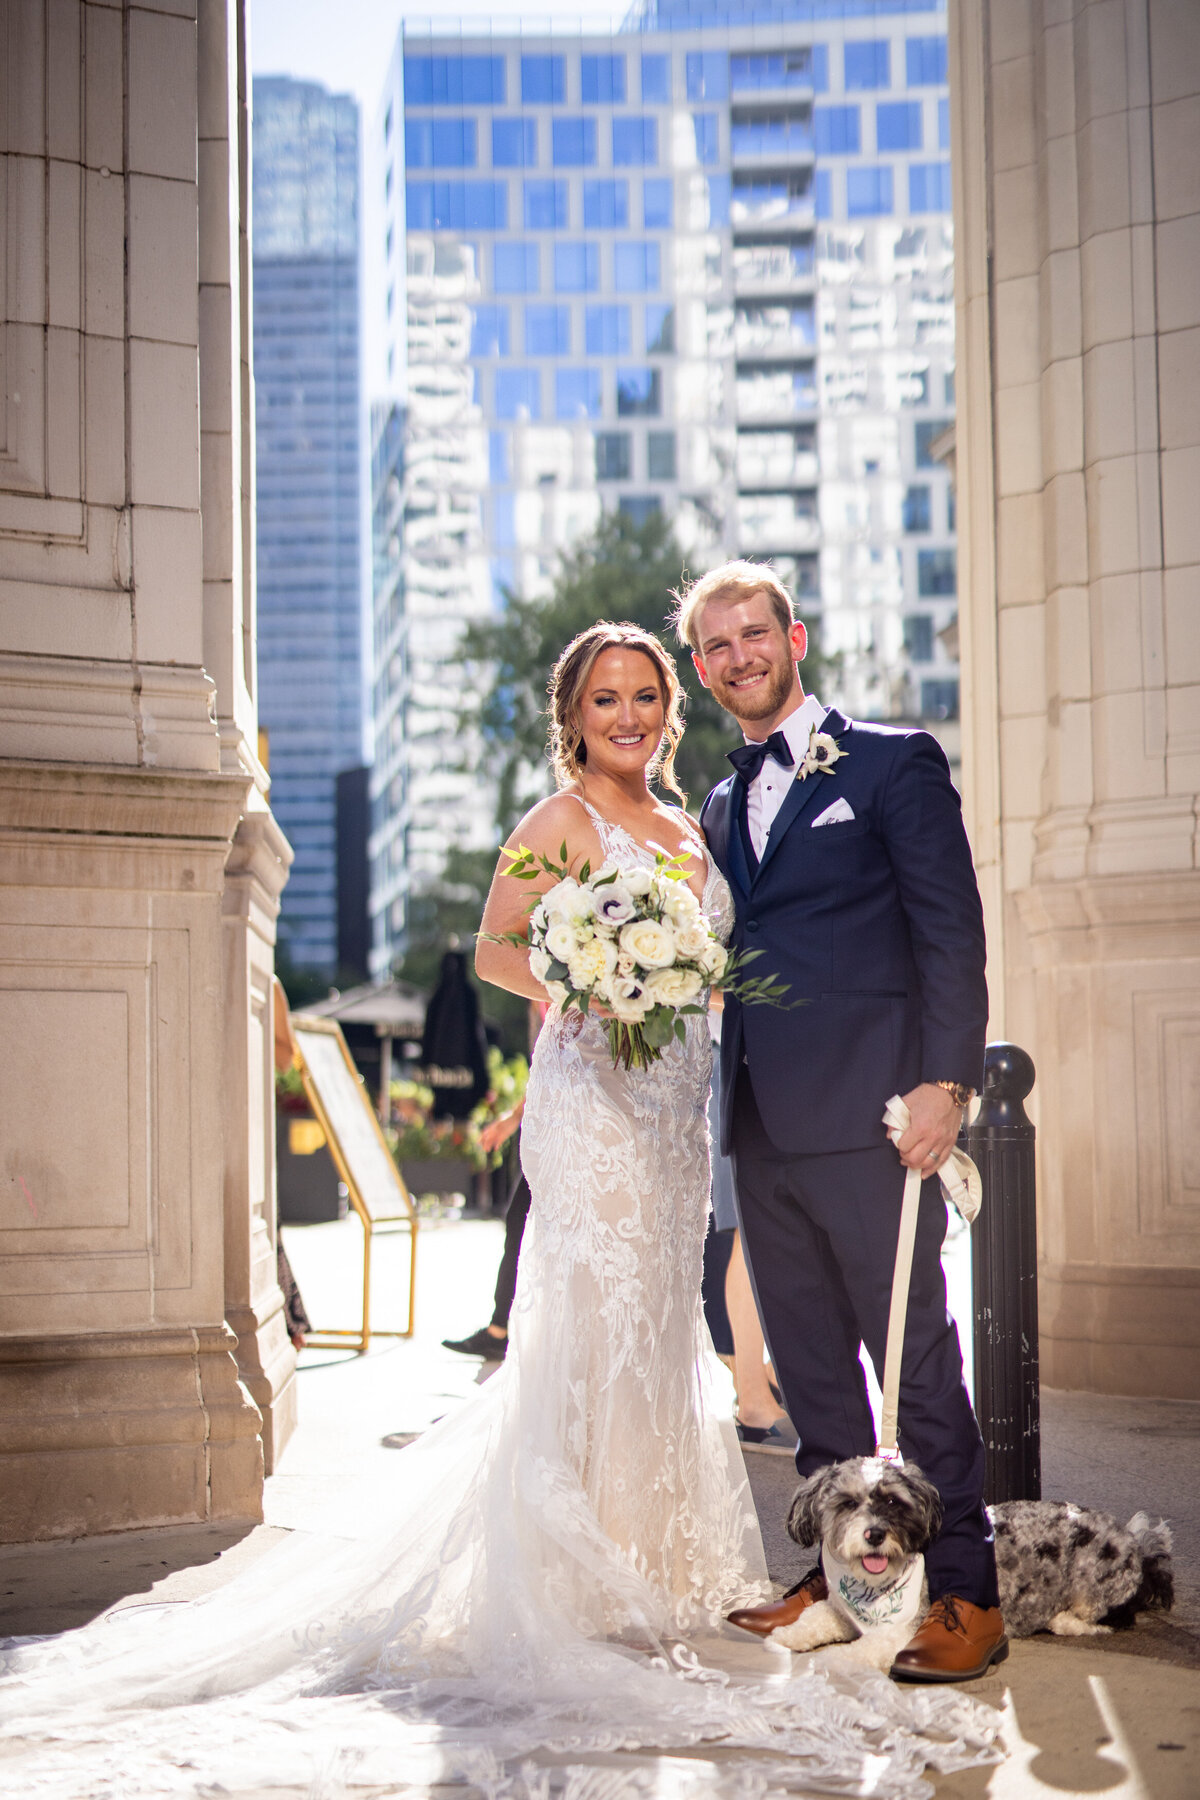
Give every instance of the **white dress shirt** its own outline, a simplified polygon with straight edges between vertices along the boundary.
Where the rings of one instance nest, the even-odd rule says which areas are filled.
[[[747,821],[751,842],[756,856],[761,860],[772,825],[796,776],[797,769],[807,752],[812,728],[821,729],[828,710],[814,695],[807,695],[799,708],[785,719],[779,728],[783,731],[794,757],[793,768],[784,768],[769,755],[764,760],[760,772],[747,787]],[[746,738],[747,743],[762,741]]]

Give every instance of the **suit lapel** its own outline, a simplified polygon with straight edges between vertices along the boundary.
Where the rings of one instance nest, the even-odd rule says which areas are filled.
[[[718,865],[731,881],[748,896],[751,885],[738,823],[738,807],[743,802],[744,786],[734,775],[718,786],[705,810],[710,849]]]
[[[760,878],[783,838],[794,822],[809,806],[819,791],[824,791],[829,778],[817,771],[802,780],[797,779],[792,782],[789,793],[772,824],[759,864],[756,880]],[[830,708],[820,728],[823,732],[838,739],[847,730],[849,722],[836,708]]]

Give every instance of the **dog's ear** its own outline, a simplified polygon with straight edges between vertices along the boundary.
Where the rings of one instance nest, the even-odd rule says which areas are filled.
[[[796,1543],[805,1548],[810,1547],[821,1539],[822,1533],[819,1515],[822,1496],[824,1491],[826,1471],[819,1471],[801,1484],[794,1495],[786,1522],[786,1529]]]
[[[943,1521],[943,1507],[939,1492],[915,1464],[905,1463],[904,1468],[905,1482],[911,1493],[912,1503],[920,1510],[928,1541],[937,1535]]]

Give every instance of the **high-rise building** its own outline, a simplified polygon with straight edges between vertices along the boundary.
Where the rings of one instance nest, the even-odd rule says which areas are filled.
[[[694,570],[734,553],[772,561],[839,662],[837,699],[859,717],[924,719],[953,739],[958,679],[944,644],[956,607],[953,493],[932,448],[953,417],[954,323],[945,0],[788,0],[763,6],[646,1],[617,32],[489,34],[467,20],[451,34],[406,22],[396,48],[370,158],[385,213],[385,353],[395,379],[407,363],[408,415],[403,533],[411,685],[403,716],[412,776],[406,791],[410,867],[436,866],[449,842],[487,842],[492,819],[471,725],[474,677],[456,655],[465,619],[502,607],[506,587],[534,596],[549,585],[558,552],[610,506],[639,518],[660,507],[672,517]]]
[[[268,737],[272,806],[296,852],[279,923],[293,963],[332,977],[338,966],[337,776],[363,763],[363,680],[360,546],[359,125],[357,102],[313,84],[280,77],[259,78],[253,86],[253,265],[257,470],[258,655],[261,723]]]

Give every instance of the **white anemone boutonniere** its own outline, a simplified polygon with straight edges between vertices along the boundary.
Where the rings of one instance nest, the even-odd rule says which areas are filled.
[[[848,754],[831,735],[818,731],[814,725],[811,730],[807,752],[798,767],[796,779],[801,780],[818,771],[828,775],[834,773],[834,765]]]

